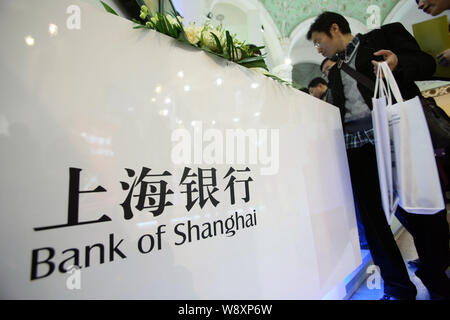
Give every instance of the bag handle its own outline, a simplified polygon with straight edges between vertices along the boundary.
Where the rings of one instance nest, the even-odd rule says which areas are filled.
[[[348,74],[358,82],[362,84],[370,90],[374,90],[374,99],[379,91],[381,97],[384,94],[387,98],[389,104],[392,105],[392,101],[391,90],[397,102],[404,102],[399,89],[395,79],[389,67],[385,61],[378,63],[377,76],[375,85],[374,85],[372,81],[362,74],[358,72],[346,64],[343,60],[339,59],[337,62],[338,69],[341,69]],[[383,73],[386,81],[386,85],[385,87],[382,75]],[[373,88],[375,87],[375,91]]]
[[[378,64],[378,70],[381,70],[381,74],[379,75],[383,74],[386,80],[386,86],[388,90],[388,91],[392,92],[393,95],[397,102],[397,103],[402,102],[404,101],[399,88],[395,79],[392,72],[386,62],[381,62],[379,63]],[[377,81],[378,79],[378,74],[377,76]]]
[[[385,96],[389,105],[392,105],[392,98],[390,90],[387,89],[382,74],[382,68],[378,66],[377,70],[375,86],[373,98],[379,98]]]

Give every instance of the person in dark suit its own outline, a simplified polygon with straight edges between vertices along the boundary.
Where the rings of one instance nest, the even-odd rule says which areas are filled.
[[[371,115],[373,92],[340,69],[337,64],[330,69],[328,79],[334,103],[340,110],[343,126],[351,179],[355,198],[357,203],[374,263],[379,267],[384,283],[384,300],[401,299],[415,299],[418,290],[411,281],[399,249],[396,243],[382,208]],[[427,79],[434,73],[436,66],[433,57],[421,51],[413,36],[399,23],[388,24],[364,34],[352,35],[348,22],[343,16],[332,12],[325,12],[317,17],[307,33],[307,39],[312,40],[319,53],[328,58],[337,57],[341,59],[348,65],[375,82],[375,69],[380,60],[386,61],[394,75],[404,98],[409,99],[421,94],[414,81]],[[396,215],[412,234],[421,264],[416,274],[422,281],[429,291],[431,299],[448,299],[450,295],[450,284],[445,272],[448,266],[449,243],[448,238],[449,230],[445,210],[433,215],[422,215],[408,213],[399,207]]]

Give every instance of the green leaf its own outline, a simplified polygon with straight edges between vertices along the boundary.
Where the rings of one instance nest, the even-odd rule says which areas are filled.
[[[174,16],[177,21],[179,25],[179,29],[180,27],[182,31],[183,30],[184,33],[184,29],[183,24],[178,18],[175,14]]]
[[[166,17],[164,17],[163,22],[164,25],[166,30],[167,30],[167,35],[171,36],[172,38],[173,36],[173,30],[172,26]]]
[[[140,20],[133,18],[132,21],[139,25],[144,26],[144,25]]]
[[[117,16],[119,16],[111,7],[102,1],[100,1],[103,6],[107,12],[108,12]]]
[[[165,33],[171,37],[176,38],[177,38],[177,31],[175,27],[170,23],[168,19],[164,16],[164,25],[167,31],[167,33]]]
[[[147,20],[144,26],[147,28],[150,28],[147,26],[147,22],[148,23],[151,25],[150,29],[152,29],[157,30],[156,25],[155,23],[150,20],[152,19],[148,19],[148,21]]]
[[[177,40],[187,43],[196,47],[198,47],[194,45],[189,42],[185,32],[183,28],[180,33],[178,35]]]
[[[190,42],[189,42],[185,33],[184,30],[179,33],[177,38],[176,39],[182,42],[189,43],[190,45]]]
[[[161,25],[161,29],[164,34],[169,35],[168,26],[167,28],[166,20],[165,16],[161,14],[159,20]]]
[[[241,53],[241,61],[250,57],[248,53],[241,47],[240,49]]]
[[[163,19],[161,14],[157,13],[157,22],[155,24],[156,30],[162,33],[167,34],[167,30],[164,28]]]
[[[242,61],[236,62],[239,64],[245,67],[250,68],[260,68],[264,69],[268,71],[268,68],[263,59],[258,61],[246,62],[242,63]]]
[[[229,32],[227,30],[226,32],[226,40],[227,44],[228,54],[231,60],[234,60],[234,55],[233,49],[234,47],[233,40]]]
[[[210,32],[214,39],[216,43],[218,50],[219,53],[223,53],[223,48],[220,42],[220,41],[216,35],[212,32]]]
[[[264,61],[264,57],[260,56],[252,56],[254,57],[250,57],[243,59],[240,60],[241,63],[253,62],[260,61]]]
[[[265,48],[265,46],[256,46],[258,47],[249,48],[249,52],[253,54],[253,53],[257,51]]]
[[[267,77],[271,78],[276,81],[277,81],[282,84],[286,85],[290,85],[290,83],[276,76],[269,73],[265,74]]]

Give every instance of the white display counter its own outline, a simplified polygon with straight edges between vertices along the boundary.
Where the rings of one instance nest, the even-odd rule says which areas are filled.
[[[1,177],[0,208],[0,298],[77,299],[322,299],[361,263],[361,258],[347,161],[339,113],[335,107],[294,89],[282,85],[258,73],[185,45],[154,31],[132,29],[133,23],[74,0],[6,1],[0,3],[0,119]]]

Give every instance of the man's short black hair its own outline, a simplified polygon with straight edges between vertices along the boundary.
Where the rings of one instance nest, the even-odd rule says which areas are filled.
[[[341,15],[337,13],[333,12],[325,11],[317,17],[311,26],[307,34],[307,39],[311,41],[312,33],[315,32],[323,32],[331,37],[330,29],[332,24],[336,23],[339,27],[342,34],[347,34],[351,33],[351,30],[348,21]]]
[[[333,61],[331,59],[327,57],[328,58],[325,58],[322,62],[320,66],[320,67],[321,72],[324,65],[328,60],[331,61]]]
[[[324,65],[327,61],[337,62],[337,57],[335,56],[331,57],[330,59],[330,57],[326,57],[322,62],[320,66],[320,67],[321,72]]]
[[[303,87],[299,89],[301,91],[305,93],[309,94],[309,89],[305,87]]]
[[[312,88],[316,87],[320,84],[324,84],[324,85],[328,86],[328,83],[323,78],[319,77],[312,79],[308,86],[308,88]]]

